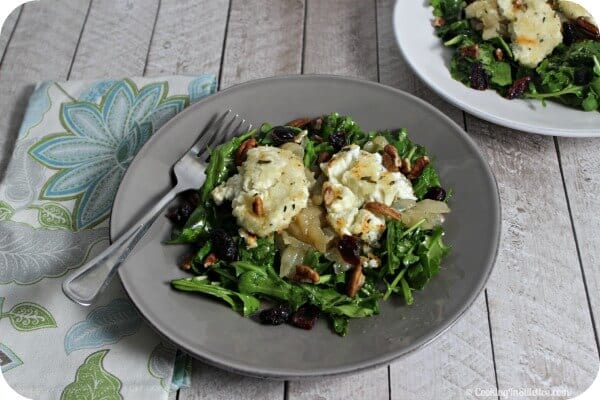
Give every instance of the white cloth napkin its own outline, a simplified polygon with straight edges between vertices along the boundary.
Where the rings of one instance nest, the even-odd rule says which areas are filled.
[[[87,308],[74,304],[62,294],[61,284],[64,277],[108,245],[108,218],[119,183],[131,160],[149,137],[168,120],[190,104],[216,91],[215,77],[203,75],[92,81],[44,82],[38,84],[31,96],[8,169],[0,173],[0,363],[2,372],[9,385],[19,393],[33,399],[166,399],[171,388],[175,389],[189,380],[190,360],[148,327],[116,279],[95,305]]]

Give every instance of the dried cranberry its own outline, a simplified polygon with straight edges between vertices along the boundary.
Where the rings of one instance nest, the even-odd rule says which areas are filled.
[[[481,63],[474,63],[471,68],[470,80],[472,88],[478,90],[487,90],[489,83],[488,77]]]
[[[333,133],[332,133],[329,138],[329,142],[337,153],[339,151],[346,145],[346,136],[344,132],[340,131],[337,132]]]
[[[591,81],[593,77],[592,75],[592,71],[587,69],[576,69],[574,75],[574,83],[577,85],[582,85],[580,86],[587,85]]]
[[[295,137],[295,131],[289,127],[281,126],[275,126],[272,130],[270,134],[272,139],[277,146],[279,146],[285,143],[294,141]]]
[[[355,265],[360,264],[360,254],[361,240],[356,237],[347,235],[343,235],[338,242],[337,247],[343,259],[350,264]]]
[[[512,99],[517,98],[522,96],[527,89],[532,79],[530,76],[526,76],[521,78],[514,82],[512,86],[508,89],[507,96],[508,99]]]
[[[229,262],[234,261],[238,259],[238,250],[237,245],[232,237],[223,229],[217,228],[211,234],[211,241],[213,250],[219,259]]]
[[[562,26],[563,36],[563,43],[568,46],[575,42],[578,38],[577,31],[575,24],[569,22],[565,22]]]
[[[320,312],[319,308],[313,305],[302,305],[297,311],[292,314],[290,321],[291,324],[299,328],[309,330],[313,328],[318,318]]]
[[[280,304],[276,306],[262,311],[261,311],[259,315],[259,319],[261,323],[269,325],[280,325],[287,321],[290,317],[291,311],[290,307],[284,304]]]
[[[446,192],[443,188],[439,187],[433,187],[429,189],[425,195],[425,198],[428,199],[439,201],[443,201],[446,197]]]
[[[179,225],[184,224],[189,218],[192,213],[196,207],[193,203],[184,200],[179,206],[172,208],[168,211],[166,215],[174,224]]]

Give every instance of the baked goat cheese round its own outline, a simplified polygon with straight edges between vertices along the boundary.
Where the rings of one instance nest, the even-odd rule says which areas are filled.
[[[247,153],[247,158],[238,169],[238,174],[231,177],[224,183],[216,187],[211,193],[213,199],[218,206],[226,200],[232,200],[232,213],[236,218],[238,225],[260,237],[265,237],[272,233],[286,228],[294,217],[307,205],[312,178],[299,157],[290,151],[276,147],[261,146],[250,149]]]
[[[509,28],[512,42],[511,46],[516,60],[526,67],[534,68],[560,44],[563,40],[561,29],[562,24],[559,18],[549,4],[542,0],[534,1],[530,0],[527,4],[527,9],[516,14],[516,19]]]
[[[328,179],[323,185],[323,197],[327,213],[327,220],[338,235],[355,235],[369,243],[375,243],[385,230],[385,218],[361,207],[367,202],[377,202],[390,206],[395,199],[407,199],[416,200],[410,181],[401,172],[390,172],[382,165],[382,156],[378,153],[370,153],[353,144],[345,147],[327,162],[320,165],[321,169]]]

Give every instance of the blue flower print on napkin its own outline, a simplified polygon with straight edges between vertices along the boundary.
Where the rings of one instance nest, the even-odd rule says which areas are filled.
[[[127,168],[136,154],[148,139],[161,125],[183,109],[188,103],[188,96],[178,96],[168,97],[168,83],[161,82],[148,85],[139,90],[132,81],[125,79],[114,84],[103,98],[99,105],[85,101],[75,101],[61,105],[61,124],[68,132],[47,136],[31,148],[30,153],[36,160],[47,167],[57,171],[44,186],[39,197],[43,199],[63,201],[76,200],[73,215],[74,226],[76,230],[93,227],[103,221],[109,214],[119,184]]]

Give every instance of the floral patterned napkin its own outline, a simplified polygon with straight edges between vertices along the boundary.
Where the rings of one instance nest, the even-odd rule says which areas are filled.
[[[132,159],[151,135],[167,121],[190,104],[216,91],[216,82],[214,76],[174,76],[158,78],[135,78],[118,80],[54,82],[48,81],[38,84],[30,99],[10,163],[6,171],[0,171],[0,360],[1,370],[9,385],[22,395],[35,399],[166,399],[169,391],[189,381],[190,360],[147,326],[116,279],[96,304],[88,308],[74,304],[62,294],[61,283],[68,272],[79,267],[108,246],[108,218],[119,183]]]

